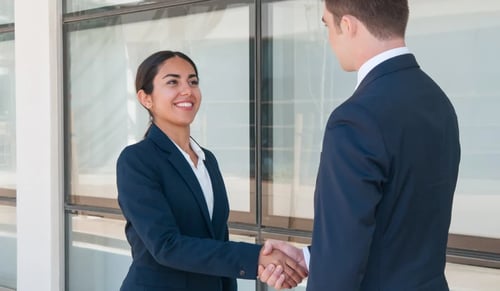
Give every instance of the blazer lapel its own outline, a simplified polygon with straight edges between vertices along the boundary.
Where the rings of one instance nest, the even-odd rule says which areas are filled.
[[[203,214],[204,219],[212,237],[216,237],[209,214],[206,201],[202,190],[198,180],[185,158],[182,154],[169,138],[156,126],[153,124],[148,134],[148,138],[151,138],[160,148],[168,153],[168,159],[173,167],[178,171],[180,175],[191,190],[200,210]]]
[[[210,177],[213,190],[214,198],[214,205],[212,221],[212,225],[215,231],[216,236],[219,238],[222,236],[226,226],[227,216],[229,209],[226,190],[223,181],[221,174],[215,162],[211,158],[205,151],[206,160],[205,161],[205,165]]]

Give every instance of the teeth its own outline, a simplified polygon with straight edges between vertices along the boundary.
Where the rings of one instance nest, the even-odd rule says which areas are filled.
[[[192,103],[188,102],[180,102],[182,103],[177,103],[176,106],[181,107],[187,108],[188,107],[192,107],[193,105]]]

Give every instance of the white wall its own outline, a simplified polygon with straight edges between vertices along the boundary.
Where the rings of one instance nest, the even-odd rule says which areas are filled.
[[[51,291],[64,290],[64,239],[62,176],[62,115],[59,72],[60,73],[61,39],[60,35],[61,23],[61,14],[58,0],[15,0],[16,41],[15,45],[16,81],[17,167],[17,291]]]

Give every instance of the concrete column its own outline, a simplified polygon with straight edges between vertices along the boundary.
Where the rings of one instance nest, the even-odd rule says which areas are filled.
[[[62,126],[63,122],[61,71],[62,50],[61,31],[61,0],[15,0],[15,57],[16,79],[16,124],[17,148],[17,291],[53,291],[64,290],[64,231],[63,178],[63,151]]]

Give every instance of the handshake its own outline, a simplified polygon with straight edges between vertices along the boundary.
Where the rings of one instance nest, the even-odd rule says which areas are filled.
[[[269,239],[265,242],[260,252],[258,264],[258,279],[263,282],[277,289],[296,287],[308,274],[307,265],[302,250],[282,241],[274,240]]]

